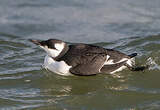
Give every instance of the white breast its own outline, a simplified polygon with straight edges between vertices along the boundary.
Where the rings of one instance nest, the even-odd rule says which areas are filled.
[[[44,63],[44,68],[49,70],[55,73],[66,76],[71,75],[71,72],[70,74],[69,70],[72,66],[67,65],[64,61],[60,61],[60,62],[54,60],[54,59],[47,55],[45,58]]]

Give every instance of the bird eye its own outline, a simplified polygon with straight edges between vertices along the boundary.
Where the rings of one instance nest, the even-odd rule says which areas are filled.
[[[42,46],[46,46],[46,42],[45,41],[41,41],[40,43]]]

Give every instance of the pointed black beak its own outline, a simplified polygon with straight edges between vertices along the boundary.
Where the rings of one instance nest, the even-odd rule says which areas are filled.
[[[40,40],[36,40],[30,39],[28,40],[37,45],[41,45],[41,41]]]

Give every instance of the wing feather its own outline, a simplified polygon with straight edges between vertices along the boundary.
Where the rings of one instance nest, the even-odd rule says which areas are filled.
[[[96,56],[91,59],[91,60],[86,63],[82,63],[77,65],[77,66],[71,68],[70,71],[72,74],[79,75],[86,75],[84,76],[89,75],[94,75],[100,72],[100,70],[103,66],[106,59],[106,57],[101,55],[96,55]],[[85,58],[87,58],[86,56]]]

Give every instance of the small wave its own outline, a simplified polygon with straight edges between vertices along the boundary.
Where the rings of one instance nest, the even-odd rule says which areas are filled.
[[[155,70],[156,69],[160,70],[160,65],[157,64],[155,60],[151,57],[150,56],[147,60],[147,63],[145,64],[149,65],[149,70]]]

